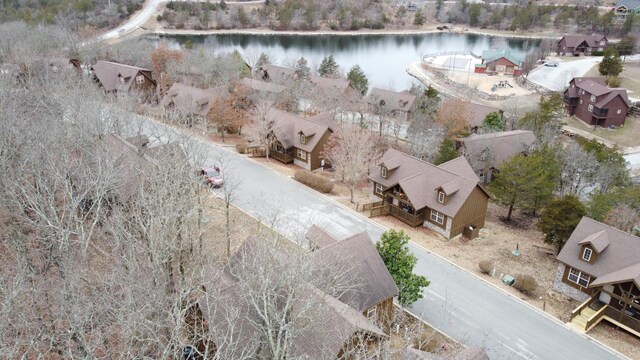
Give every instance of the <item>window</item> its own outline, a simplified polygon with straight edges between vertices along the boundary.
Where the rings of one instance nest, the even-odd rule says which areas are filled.
[[[591,259],[592,253],[593,253],[592,249],[585,247],[584,250],[583,254],[582,259],[586,261],[590,261]]]
[[[366,313],[366,317],[370,320],[375,320],[376,318],[376,308],[374,307],[375,308],[368,309]]]
[[[431,210],[431,214],[430,217],[432,221],[434,221],[439,224],[444,224],[444,215],[441,213],[437,211],[433,210]]]
[[[589,112],[593,112],[593,108],[594,108],[592,104],[589,104],[588,106],[588,110]]]
[[[387,168],[384,166],[382,166],[381,169],[381,175],[383,178],[387,178]]]
[[[380,184],[376,183],[375,186],[375,192],[379,194],[383,194],[382,193],[384,190],[383,186]]]
[[[301,149],[297,149],[297,157],[303,160],[306,160],[307,158],[307,152]]]
[[[621,114],[622,111],[620,110],[622,109],[618,109],[617,112],[617,114]]]
[[[591,102],[595,102],[596,101],[596,97],[595,95],[591,95],[590,100]]]
[[[578,270],[571,268],[570,268],[568,276],[568,280],[581,286],[587,288],[589,284],[590,280],[590,276],[585,274]]]
[[[440,203],[444,203],[445,197],[445,196],[444,192],[440,191],[438,193],[438,202]]]
[[[301,134],[300,137],[300,142],[303,144],[305,144],[306,140],[306,138],[304,134]]]
[[[579,92],[580,95],[583,95],[584,94],[584,90],[582,89],[580,89]]]
[[[145,82],[144,77],[143,75],[139,75],[137,76],[136,77],[136,84],[143,84]]]

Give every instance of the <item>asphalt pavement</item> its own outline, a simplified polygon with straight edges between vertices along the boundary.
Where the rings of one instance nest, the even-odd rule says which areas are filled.
[[[587,337],[569,330],[564,324],[433,254],[424,248],[411,244],[410,249],[419,258],[415,271],[430,278],[431,284],[425,291],[423,299],[415,303],[411,308],[415,314],[445,333],[469,346],[481,346],[487,349],[491,359],[563,359],[598,360],[619,358],[616,354]],[[234,187],[232,203],[267,224],[273,224],[276,230],[294,239],[299,239],[313,223],[325,228],[335,236],[341,238],[366,230],[375,242],[386,229],[382,226],[283,175],[245,157],[200,139],[183,134],[168,126],[143,118],[139,118],[141,125],[131,127],[151,137],[161,138],[163,142],[189,138],[194,142],[206,158],[204,166],[213,163],[223,164],[223,170]]]
[[[552,67],[542,66],[530,73],[527,78],[530,81],[554,91],[561,91],[565,89],[572,78],[584,76],[591,68],[602,60],[602,56],[594,56],[581,59],[563,62],[558,62],[558,67]]]

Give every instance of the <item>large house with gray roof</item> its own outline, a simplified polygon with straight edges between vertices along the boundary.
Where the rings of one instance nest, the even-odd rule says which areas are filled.
[[[287,112],[272,108],[266,116],[273,120],[274,124],[272,128],[272,133],[267,136],[272,136],[274,140],[268,155],[284,163],[288,163],[293,162],[294,164],[311,171],[327,166],[323,154],[324,146],[333,132],[336,128],[336,122],[330,114],[326,113],[319,114],[306,118]]]
[[[156,83],[153,78],[151,70],[133,66],[107,61],[99,61],[94,65],[90,69],[95,81],[99,83],[106,92],[121,94],[134,93],[143,99],[148,99],[154,96],[156,87]]]
[[[181,117],[184,123],[189,125],[200,124],[206,129],[206,119],[213,108],[215,100],[223,97],[229,94],[225,87],[220,86],[215,88],[203,89],[198,88],[179,83],[174,83],[166,93],[159,104],[164,107],[166,114]]]
[[[563,99],[566,111],[569,115],[574,115],[581,120],[589,125],[605,127],[614,126],[620,126],[624,125],[627,114],[631,104],[628,98],[626,89],[620,88],[610,88],[606,86],[606,78],[602,77],[576,77],[571,80],[567,89],[563,95]]]
[[[490,196],[479,184],[480,181],[475,172],[463,156],[437,166],[426,162],[394,149],[389,149],[383,156],[378,166],[372,169],[369,179],[373,187],[373,194],[382,200],[364,206],[362,210],[369,211],[370,216],[389,214],[412,226],[422,225],[448,238],[452,238],[461,234],[469,238],[477,236],[479,229],[484,226],[488,203]]]
[[[368,97],[368,103],[371,111],[376,112],[383,111],[389,113],[393,116],[402,120],[406,120],[413,111],[416,97],[408,91],[397,92],[389,90],[377,88],[374,87],[371,91]]]
[[[482,134],[473,134],[467,137],[459,139],[456,144],[459,154],[465,157],[478,176],[485,184],[489,182],[500,165],[509,160],[516,155],[529,153],[536,140],[536,138],[533,132],[524,130],[514,130],[510,131]]]
[[[601,321],[605,320],[640,337],[640,238],[584,216],[556,258],[560,262],[553,289],[583,303],[571,313],[571,325],[582,331],[588,331]]]

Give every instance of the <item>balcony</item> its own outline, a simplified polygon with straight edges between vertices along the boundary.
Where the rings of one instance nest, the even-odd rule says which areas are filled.
[[[564,95],[563,98],[564,103],[570,106],[575,106],[578,104],[579,98],[580,97],[571,97],[567,95]]]
[[[608,114],[608,109],[602,109],[595,107],[594,107],[592,113],[594,117],[599,118],[607,118]]]
[[[293,162],[294,158],[294,156],[291,152],[287,151],[283,152],[279,151],[274,151],[272,150],[269,154],[270,157],[282,162],[286,164],[287,163]]]

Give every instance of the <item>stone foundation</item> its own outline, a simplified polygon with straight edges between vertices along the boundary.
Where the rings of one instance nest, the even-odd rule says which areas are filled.
[[[561,263],[559,263],[553,285],[553,290],[557,292],[565,295],[569,297],[582,303],[588,299],[590,296],[562,282],[563,277],[566,266]]]

